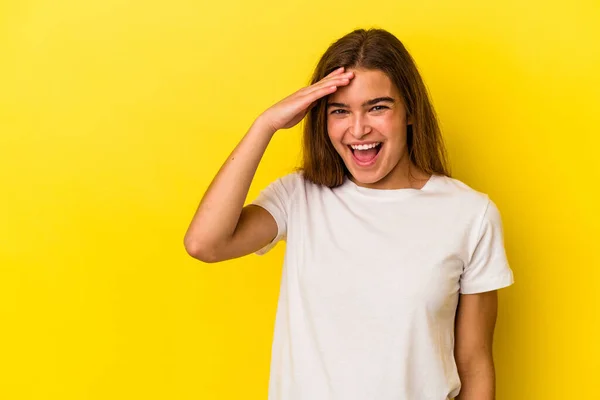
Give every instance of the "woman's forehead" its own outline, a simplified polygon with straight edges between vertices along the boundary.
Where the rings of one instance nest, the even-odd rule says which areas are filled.
[[[348,69],[347,72],[354,71],[354,76],[346,86],[339,86],[336,92],[332,93],[329,98],[333,101],[337,101],[346,100],[345,103],[352,102],[362,103],[363,101],[378,97],[391,97],[398,100],[399,94],[395,86],[387,75],[387,74],[380,70]]]

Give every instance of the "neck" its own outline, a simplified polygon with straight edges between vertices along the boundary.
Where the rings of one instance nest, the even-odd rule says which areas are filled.
[[[363,187],[377,189],[401,189],[408,188],[421,189],[427,182],[431,175],[426,173],[409,160],[407,153],[398,163],[390,173],[380,180],[372,183],[362,183],[357,181],[354,177],[350,175],[349,178],[356,184]]]

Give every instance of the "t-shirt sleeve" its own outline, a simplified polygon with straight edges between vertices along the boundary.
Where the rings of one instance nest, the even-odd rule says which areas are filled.
[[[259,194],[250,204],[256,205],[262,207],[272,215],[276,222],[278,229],[277,236],[268,244],[254,253],[258,255],[263,255],[269,251],[281,240],[286,240],[287,236],[288,211],[290,201],[295,190],[300,181],[299,173],[292,173],[277,179],[262,190]]]
[[[463,270],[460,281],[460,292],[464,294],[470,294],[484,292],[499,289],[514,284],[514,279],[513,272],[509,265],[504,246],[503,227],[500,213],[494,202],[488,197],[484,213],[478,228],[474,249],[472,253],[469,261]]]

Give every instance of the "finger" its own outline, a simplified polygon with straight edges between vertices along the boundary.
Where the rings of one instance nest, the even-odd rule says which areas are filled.
[[[324,78],[314,84],[307,87],[302,88],[297,94],[305,95],[314,91],[321,88],[321,87],[334,85],[341,84],[347,84],[350,79],[354,77],[354,72],[348,72],[340,74]]]
[[[339,78],[347,78],[355,76],[353,71],[345,71],[347,72],[342,72],[335,74],[331,74],[325,77],[319,81],[315,83],[315,85],[321,82],[324,82]]]
[[[328,86],[323,88],[313,91],[310,96],[306,96],[305,99],[304,107],[309,110],[315,106],[317,100],[330,94],[335,92],[337,90],[337,86]]]
[[[337,73],[341,73],[344,69],[346,67],[341,66],[343,67],[340,67],[334,70],[329,74],[325,77],[329,77],[336,74]]]
[[[339,74],[330,75],[313,84],[306,87],[302,88],[295,93],[297,95],[304,95],[324,86],[330,86],[336,84],[334,81],[340,79],[350,79],[354,77],[354,72],[350,71],[351,72],[337,73]]]
[[[311,91],[313,87],[319,87],[323,85],[329,86],[340,79],[344,79],[348,81],[354,77],[354,72],[345,72],[343,73],[334,75],[330,77],[327,77],[316,83],[315,84],[308,87],[309,91]]]
[[[336,85],[326,86],[315,90],[311,92],[304,96],[304,100],[305,104],[311,104],[315,102],[321,98],[329,95],[337,91],[339,87],[344,85]]]
[[[345,77],[341,76],[337,78],[333,78],[329,80],[320,82],[308,88],[303,95],[309,95],[325,87],[336,86],[345,86],[349,84],[351,77]]]

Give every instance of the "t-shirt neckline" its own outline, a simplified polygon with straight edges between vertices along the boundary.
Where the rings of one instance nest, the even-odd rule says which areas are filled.
[[[344,178],[344,182],[342,186],[351,191],[374,198],[389,199],[397,199],[418,194],[424,192],[428,192],[432,189],[433,183],[438,177],[436,174],[432,174],[426,183],[421,189],[413,188],[387,189],[377,189],[360,186],[355,183],[347,176]]]

